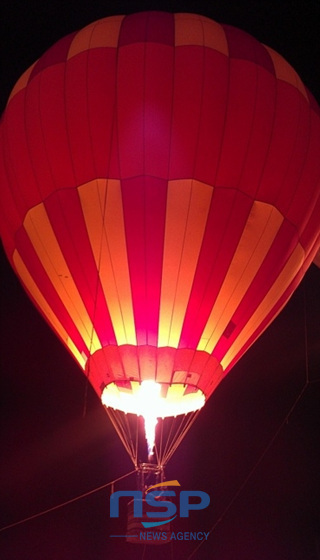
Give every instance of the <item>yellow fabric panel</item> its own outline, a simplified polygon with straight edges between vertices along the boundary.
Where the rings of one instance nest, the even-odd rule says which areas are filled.
[[[281,273],[251,318],[247,323],[221,362],[223,369],[227,368],[229,364],[238,353],[247,341],[259,326],[285,291],[292,281],[301,267],[305,259],[305,253],[301,245],[298,244],[286,264]],[[286,302],[283,303],[283,308]],[[279,314],[282,307],[278,312]],[[273,320],[274,316],[270,319]],[[266,325],[265,330],[268,325]]]
[[[13,260],[18,274],[27,289],[37,303],[39,307],[55,331],[70,350],[82,368],[84,369],[86,361],[82,355],[78,350],[59,321],[52,309],[48,304],[26,267],[18,251],[16,249],[13,255]]]
[[[283,220],[282,215],[272,206],[266,203],[255,201],[253,205],[238,245],[216,301],[210,315],[197,349],[212,352],[248,289],[270,248]]]
[[[221,25],[205,17],[191,14],[178,13],[174,15],[175,19],[175,46],[192,45],[198,45],[208,47],[218,51],[228,56],[228,46],[224,30]],[[191,21],[193,25],[189,25]]]
[[[171,385],[170,385],[168,389],[166,399],[169,401],[177,401],[181,400],[184,396],[185,390],[185,385],[182,383],[176,383]]]
[[[209,209],[213,190],[210,186],[196,181],[188,180],[175,180],[168,183],[168,191],[163,264],[158,346],[166,346],[177,347],[196,269],[206,224]]]
[[[102,347],[92,323],[67,265],[48,217],[44,204],[42,203],[29,211],[24,221],[24,227],[37,254],[48,276],[58,295],[81,335],[88,349],[92,353]]]
[[[296,87],[304,96],[309,102],[308,96],[306,92],[305,88],[299,76],[287,61],[279,54],[271,48],[265,45],[264,46],[269,53],[272,60],[277,78],[286,82]]]
[[[78,54],[79,53],[92,48],[103,47],[112,47],[116,48],[118,45],[118,40],[121,23],[124,17],[120,15],[121,16],[114,16],[102,19],[87,26],[76,34],[70,46],[68,54],[68,59]]]
[[[180,370],[176,370],[178,371],[174,371],[172,378],[172,383],[180,383],[184,384],[188,375],[188,371]],[[189,379],[188,377],[188,381],[189,383]]]
[[[22,75],[16,83],[13,89],[10,94],[8,101],[9,104],[9,102],[16,94],[27,86],[29,79],[31,73],[37,61],[27,69]]]
[[[80,186],[78,190],[90,242],[110,315],[118,345],[127,344],[136,344],[136,339],[129,269],[128,264],[120,181],[99,179]]]

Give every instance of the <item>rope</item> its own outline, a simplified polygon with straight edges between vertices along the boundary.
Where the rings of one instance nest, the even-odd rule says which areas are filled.
[[[197,411],[190,413],[183,418],[176,433],[166,454],[163,460],[163,464],[166,464],[171,458],[174,453],[181,443],[184,438],[186,434],[190,429],[192,425],[195,421],[201,410],[197,410]]]
[[[293,412],[310,384],[309,377],[308,343],[307,323],[306,300],[305,289],[303,293],[304,311],[303,317],[304,331],[305,357],[305,383],[297,397],[276,431],[260,456],[252,468],[219,517],[212,526],[209,532],[210,535],[216,528],[223,519],[247,484],[254,473],[264,458],[283,428],[288,422],[289,418]],[[190,560],[204,543],[206,541],[201,541],[195,548],[186,560]]]
[[[232,506],[260,464],[278,436],[284,425],[288,423],[288,420],[301,398],[309,384],[310,383],[305,383],[294,403],[276,431],[255,464],[254,465],[247,476],[242,483],[231,499],[218,519],[214,524],[208,533],[210,534],[216,529],[217,525],[221,522]],[[192,553],[188,556],[187,560],[190,560],[205,541],[201,541]]]
[[[137,472],[134,470],[114,480],[94,489],[62,503],[53,507],[33,515],[23,519],[19,521],[0,528],[0,533],[10,528],[20,525],[29,521],[37,518],[66,506],[77,501],[102,490],[110,486],[113,486],[117,482],[126,478]]]

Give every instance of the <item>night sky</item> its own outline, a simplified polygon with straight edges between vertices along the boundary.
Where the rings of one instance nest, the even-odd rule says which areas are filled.
[[[130,545],[109,535],[125,532],[125,515],[118,522],[109,518],[109,489],[102,490],[55,511],[0,532],[0,560],[107,560],[128,559],[265,560],[320,560],[320,270],[313,264],[300,286],[280,315],[219,386],[167,467],[167,479],[178,479],[184,489],[201,489],[211,495],[211,506],[175,526],[175,531],[212,531],[206,543],[196,550],[196,542],[179,542],[161,547]],[[83,374],[27,298],[1,250],[1,408],[0,529],[88,492],[131,471],[133,467],[96,395],[89,386],[87,393]],[[319,102],[320,98],[319,55],[320,5],[316,0],[282,1],[150,2],[45,2],[12,0],[2,10],[2,71],[1,106],[3,110],[10,91],[22,72],[59,38],[105,16],[149,9],[196,12],[243,29],[284,56],[294,67]],[[135,481],[132,477],[116,485],[116,489],[135,488]]]

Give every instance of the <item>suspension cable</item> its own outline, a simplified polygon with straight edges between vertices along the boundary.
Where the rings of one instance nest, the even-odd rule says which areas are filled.
[[[272,437],[267,444],[264,450],[243,481],[218,518],[214,523],[209,532],[209,536],[213,532],[231,508],[238,497],[241,493],[272,446],[274,442],[283,428],[288,422],[291,415],[302,398],[311,382],[309,379],[309,362],[307,322],[306,303],[305,287],[303,293],[303,297],[304,309],[303,313],[304,335],[305,365],[305,382],[297,397]],[[193,558],[196,553],[205,541],[203,540],[198,544],[186,560]]]
[[[112,486],[117,482],[126,478],[136,473],[135,469],[128,473],[117,478],[105,484],[87,492],[69,500],[45,510],[33,515],[13,523],[0,528],[0,533],[6,530],[40,517],[54,511],[80,500],[88,496],[98,492],[110,486]]]

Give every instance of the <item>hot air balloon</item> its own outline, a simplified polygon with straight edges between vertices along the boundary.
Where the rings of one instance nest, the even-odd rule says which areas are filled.
[[[203,405],[228,372],[280,312],[303,277],[319,248],[320,182],[320,108],[291,66],[278,54],[244,32],[199,15],[147,12],[102,19],[59,41],[22,75],[12,92],[1,121],[1,201],[0,230],[7,256],[31,299],[71,353],[98,394],[136,468],[144,475],[149,469],[161,472]],[[139,434],[144,420],[148,445]]]

